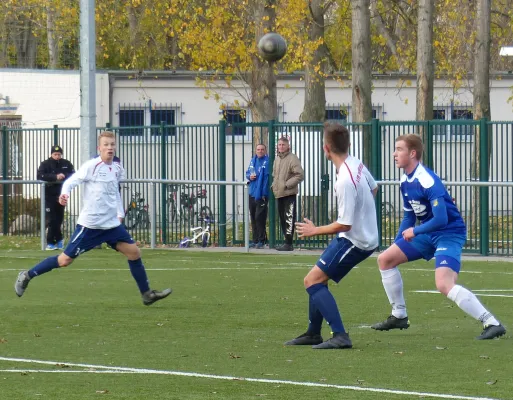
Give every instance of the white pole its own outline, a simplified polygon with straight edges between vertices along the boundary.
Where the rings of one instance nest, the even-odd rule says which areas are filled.
[[[82,164],[93,157],[96,153],[96,67],[95,63],[96,49],[95,16],[95,0],[80,0],[80,95],[81,105],[80,128],[80,163]]]

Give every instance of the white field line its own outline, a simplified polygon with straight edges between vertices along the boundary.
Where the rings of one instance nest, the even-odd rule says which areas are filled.
[[[476,296],[483,297],[496,297],[509,298],[513,298],[513,295],[497,294],[477,293],[475,293]],[[412,290],[411,293],[419,293],[436,294],[440,294],[440,292],[435,290]],[[471,290],[474,292],[480,292],[485,290]],[[509,292],[513,292],[513,290],[506,290]]]
[[[293,381],[256,378],[250,378],[230,376],[175,371],[118,367],[87,364],[36,360],[16,358],[0,357],[0,360],[21,363],[26,363],[59,366],[60,369],[64,366],[71,367],[78,367],[104,370],[101,372],[88,370],[75,372],[92,373],[132,373],[181,376],[222,380],[255,382],[259,383],[274,384],[278,384],[324,388],[331,388],[352,391],[370,392],[423,397],[465,400],[500,400],[498,399],[435,393],[395,390],[376,388],[368,388],[357,386],[352,386]],[[70,372],[59,370],[17,370],[7,369],[0,372],[36,372],[43,373]]]

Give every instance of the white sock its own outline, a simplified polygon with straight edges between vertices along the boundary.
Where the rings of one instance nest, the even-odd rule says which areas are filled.
[[[484,307],[473,293],[467,289],[459,285],[455,285],[449,292],[447,296],[450,300],[454,301],[458,306],[462,310],[473,318],[482,322],[484,326],[491,325],[498,325],[500,324],[496,318]]]
[[[406,307],[403,292],[403,283],[402,278],[400,272],[396,266],[394,268],[386,270],[380,270],[382,278],[382,283],[390,303],[392,307],[392,315],[398,318],[403,318],[407,317]]]

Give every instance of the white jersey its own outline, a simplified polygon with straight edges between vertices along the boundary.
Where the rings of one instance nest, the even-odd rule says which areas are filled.
[[[83,184],[83,203],[77,223],[85,227],[93,229],[110,229],[119,226],[120,222],[119,218],[124,218],[125,214],[123,208],[119,191],[120,180],[125,176],[124,168],[118,162],[114,162],[110,165],[103,162],[99,156],[86,162],[69,178],[64,183],[60,194],[69,194],[78,185]]]
[[[334,188],[337,197],[338,213],[337,223],[351,226],[350,231],[338,233],[340,237],[345,237],[357,247],[363,250],[372,250],[378,247],[378,230],[375,204],[372,192],[377,186],[376,182],[368,170],[360,160],[349,155],[341,166],[337,174],[337,179]]]

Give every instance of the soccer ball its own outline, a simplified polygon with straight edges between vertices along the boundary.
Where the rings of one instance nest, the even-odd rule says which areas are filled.
[[[270,32],[262,36],[258,43],[258,47],[259,53],[266,61],[271,62],[277,61],[281,59],[285,56],[287,49],[287,44],[284,38],[279,34]]]

